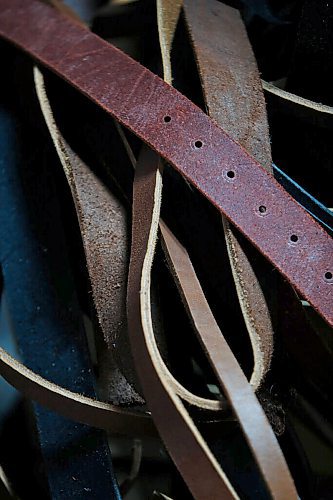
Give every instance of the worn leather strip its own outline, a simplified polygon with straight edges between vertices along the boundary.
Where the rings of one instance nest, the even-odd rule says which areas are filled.
[[[125,210],[121,204],[99,179],[71,149],[56,126],[46,92],[43,75],[38,69],[34,67],[34,76],[37,94],[45,120],[62,165],[73,196],[81,233],[97,316],[108,348],[103,354],[102,363],[108,363],[109,379],[109,388],[105,390],[107,398],[115,404],[143,404],[143,400],[126,380],[117,366],[122,366],[122,359],[126,364],[129,371],[132,364],[129,360],[126,318],[126,291],[128,258],[127,223]]]
[[[332,240],[325,232],[241,146],[236,143],[211,119],[186,98],[149,71],[114,47],[47,5],[41,3],[37,0],[0,0],[0,35],[26,51],[34,58],[51,69],[112,115],[151,146],[197,188],[266,256],[329,323],[333,324],[332,293]]]
[[[26,397],[38,402],[48,408],[57,412],[66,417],[94,427],[106,429],[113,433],[138,436],[157,435],[150,416],[141,412],[129,411],[116,406],[89,398],[77,393],[72,392],[49,381],[40,376],[12,357],[0,347],[0,374],[14,387],[23,393]]]
[[[182,6],[183,0],[157,0],[156,4],[157,12],[157,20],[162,60],[163,68],[163,78],[168,84],[172,85],[172,70],[170,61],[170,57],[173,39]]]
[[[202,478],[206,477],[209,484],[224,481],[224,489],[230,490],[229,495],[233,493],[223,472],[217,469],[210,453],[182,404],[154,362],[155,354],[152,348],[153,331],[150,307],[150,277],[154,251],[154,247],[149,240],[155,241],[158,223],[153,213],[160,200],[160,193],[152,194],[152,187],[159,190],[161,185],[154,177],[160,173],[156,169],[157,155],[146,149],[139,160],[134,185],[132,231],[132,247],[128,289],[128,319],[134,357],[145,395],[154,420],[164,442],[185,480],[196,498],[215,498],[217,490],[211,490],[202,484]],[[186,251],[164,224],[160,223],[161,230],[168,253],[174,257],[171,265],[178,282],[179,289],[196,331],[228,400],[238,418],[268,488],[273,498],[297,498],[293,482],[273,432],[268,423],[263,411],[214,319]],[[194,458],[190,464],[184,461],[184,449]],[[197,477],[196,467],[200,468],[202,476]],[[147,230],[151,222],[149,234]],[[207,470],[208,476],[202,470]]]
[[[215,0],[184,0],[184,11],[200,76],[201,83],[208,114],[234,139],[244,146],[249,153],[271,173],[271,160],[269,135],[265,104],[257,65],[239,12]],[[232,226],[223,216],[223,225],[228,253],[239,301],[252,345],[254,360],[254,368],[251,380],[254,387],[258,388],[270,366],[273,349],[273,330],[269,311],[259,281],[247,255],[246,247],[240,243],[235,234]]]

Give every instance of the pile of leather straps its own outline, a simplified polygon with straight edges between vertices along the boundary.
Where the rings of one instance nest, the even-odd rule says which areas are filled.
[[[84,252],[78,275],[87,273],[85,290],[78,295],[89,299],[94,348],[89,350],[96,366],[96,398],[57,385],[23,356],[23,363],[0,348],[0,374],[25,396],[74,421],[105,430],[110,434],[157,440],[162,443],[175,466],[180,492],[161,489],[160,498],[226,499],[231,498],[313,498],[302,476],[306,470],[302,445],[294,426],[297,419],[308,418],[319,425],[314,400],[328,397],[331,381],[328,339],[333,323],[333,262],[332,217],[330,211],[273,164],[265,97],[272,109],[288,109],[313,121],[330,120],[333,108],[288,92],[274,83],[262,82],[244,23],[239,11],[216,0],[156,0],[155,45],[136,54],[135,3],[120,3],[117,8],[127,8],[125,18],[134,17],[123,40],[93,33],[78,12],[58,0],[0,0],[0,46],[23,59],[31,74],[30,86],[43,134],[39,142],[50,141],[65,195],[71,199],[74,223]],[[311,404],[302,395],[302,383],[315,395]],[[123,483],[122,494],[127,494],[134,480]],[[6,291],[6,258],[1,263]],[[331,429],[319,430],[332,442]],[[122,51],[109,41],[120,44]]]

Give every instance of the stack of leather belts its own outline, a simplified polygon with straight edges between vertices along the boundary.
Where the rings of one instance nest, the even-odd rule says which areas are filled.
[[[266,82],[262,83],[246,30],[238,11],[215,0],[156,1],[157,27],[161,58],[161,77],[88,29],[78,15],[58,1],[22,0],[0,0],[0,37],[28,55],[36,94],[45,126],[68,184],[77,216],[100,339],[96,343],[96,360],[100,373],[98,392],[103,400],[94,399],[55,384],[0,349],[0,372],[4,378],[24,395],[73,420],[120,435],[160,438],[193,498],[297,498],[299,485],[292,479],[293,465],[276,437],[286,430],[267,388],[275,363],[274,343],[288,347],[292,361],[302,365],[298,342],[316,343],[316,336],[304,313],[305,303],[324,324],[333,326],[333,268],[330,212],[282,173],[278,182],[278,167],[273,167],[263,86],[270,100],[282,99],[310,114],[317,106]],[[193,52],[199,85],[196,104],[174,87],[186,88],[173,62],[172,48],[186,29],[188,49]],[[237,438],[251,462],[252,486],[229,464],[231,455],[237,464],[237,450],[225,436],[227,423],[237,429]],[[278,327],[285,332],[277,339],[275,311],[280,308],[284,316]],[[87,110],[85,127],[78,121],[78,108]],[[330,106],[318,105],[319,116],[332,114]],[[322,353],[323,367],[330,364]],[[97,159],[91,154],[101,146]]]

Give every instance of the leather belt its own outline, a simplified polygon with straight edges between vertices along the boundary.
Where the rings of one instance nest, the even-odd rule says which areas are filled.
[[[284,191],[270,174],[206,115],[190,101],[145,68],[77,23],[64,16],[51,7],[36,0],[0,0],[0,35],[27,52],[40,63],[48,67],[112,115],[152,147],[198,189],[265,255],[328,322],[333,325],[332,297],[333,293],[332,240],[318,224]]]

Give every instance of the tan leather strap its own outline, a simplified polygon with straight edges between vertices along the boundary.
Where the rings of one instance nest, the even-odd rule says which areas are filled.
[[[299,106],[313,110],[328,115],[333,115],[333,107],[317,102],[304,98],[300,96],[287,91],[271,82],[267,82],[262,80],[263,89],[269,93],[274,95]]]
[[[162,60],[163,68],[163,78],[168,84],[172,85],[172,70],[170,61],[170,57],[173,39],[182,6],[183,0],[156,0],[157,14],[157,20]]]
[[[270,172],[272,173],[269,135],[265,104],[257,65],[239,12],[215,0],[184,0],[184,11],[200,76],[203,93],[208,113],[231,137],[237,141]],[[239,242],[234,230],[225,217],[222,217],[227,248],[240,305],[251,341],[254,359],[254,368],[251,379],[252,385],[257,389],[269,369],[273,350],[273,330],[269,311],[259,282],[247,254],[247,247]]]
[[[94,400],[77,393],[72,392],[49,381],[40,376],[12,357],[0,347],[0,374],[14,387],[23,393],[26,397],[34,400],[50,409],[55,411],[66,417],[94,427],[106,429],[113,433],[137,436],[144,435],[157,435],[149,414],[131,411],[106,403]]]
[[[0,0],[0,35],[28,52],[78,89],[153,147],[196,187],[258,247],[297,289],[329,323],[333,324],[332,298],[333,294],[332,259],[333,241],[327,234],[284,190],[269,174],[219,127],[192,103],[153,74],[109,44],[50,7],[35,0]]]

